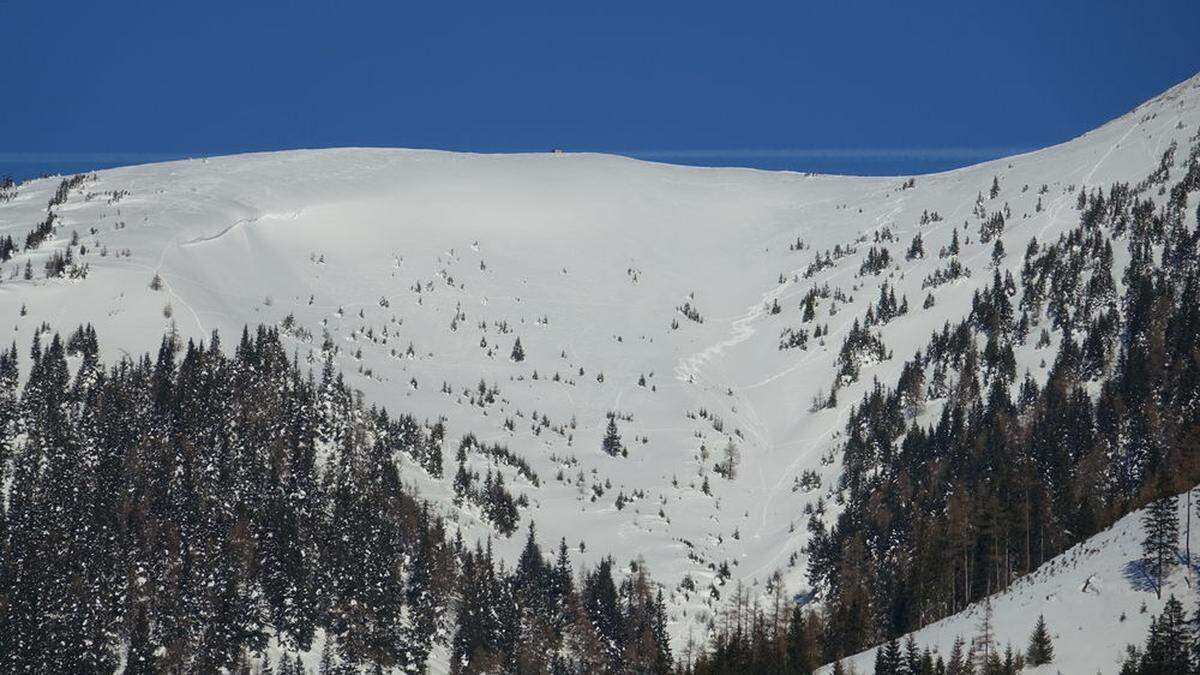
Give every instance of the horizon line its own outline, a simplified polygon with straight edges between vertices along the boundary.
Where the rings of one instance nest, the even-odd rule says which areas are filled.
[[[1028,152],[1038,148],[1031,146],[1001,146],[979,147],[959,146],[927,147],[834,147],[812,148],[718,148],[594,149],[566,150],[566,152],[590,152],[619,155],[642,159],[812,159],[877,160],[912,159],[932,161],[990,159]],[[78,152],[67,151],[43,152],[38,151],[0,152],[0,163],[19,164],[52,164],[93,162],[106,163],[118,162],[137,163],[163,162],[194,158],[267,152],[283,152],[287,150],[246,150],[230,152],[221,151],[205,152],[132,152],[122,151]],[[487,151],[482,154],[517,154],[539,150],[506,150],[502,151]],[[351,145],[300,149],[332,149],[355,146]],[[449,152],[480,152],[441,148]],[[384,148],[397,146],[357,146]]]

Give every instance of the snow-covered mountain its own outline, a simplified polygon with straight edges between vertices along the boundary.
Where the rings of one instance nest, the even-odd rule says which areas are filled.
[[[968,315],[973,293],[991,283],[993,267],[1018,274],[1028,240],[1051,241],[1077,224],[1076,191],[1144,179],[1174,143],[1181,167],[1200,127],[1200,76],[1089,133],[1055,147],[940,174],[878,178],[682,167],[596,154],[483,155],[390,149],[309,150],[209,158],[100,171],[73,182],[53,213],[50,238],[0,265],[0,316],[10,317],[10,338],[23,350],[38,330],[68,333],[81,323],[94,324],[107,361],[156,349],[165,331],[203,340],[214,330],[235,337],[245,325],[280,324],[297,356],[319,370],[327,335],[337,364],[368,403],[446,423],[442,478],[409,461],[401,475],[473,541],[496,533],[475,507],[452,504],[457,443],[468,433],[484,444],[498,443],[529,464],[527,472],[472,452],[466,466],[503,472],[511,492],[529,499],[519,516],[548,547],[565,538],[578,562],[643,560],[666,589],[675,640],[702,639],[718,594],[737,581],[759,591],[776,574],[791,594],[805,592],[805,506],[830,498],[841,469],[838,448],[850,410],[875,380],[894,385],[906,358],[926,343],[931,332]],[[1126,518],[1117,528],[1051,564],[1079,571],[1030,580],[997,604],[997,616],[1012,616],[1012,640],[1024,639],[1042,606],[1063,640],[1088,621],[1110,621],[1084,603],[1064,599],[1094,573],[1105,613],[1127,612],[1130,642],[1139,641],[1147,620],[1128,607],[1151,595],[1124,591],[1111,600],[1137,521]],[[835,406],[814,406],[832,390],[841,340],[879,299],[882,289],[907,302],[908,312],[877,327],[892,359],[864,361],[857,381],[842,384]],[[61,180],[57,177],[21,183],[0,206],[0,232],[20,243],[46,216]],[[979,210],[1006,213],[1005,257],[993,266],[993,244],[978,241]],[[935,254],[958,232],[964,274],[944,284],[926,283],[947,261]],[[1017,371],[1044,380],[1048,354],[1031,340],[1015,351]],[[43,278],[43,264],[68,248],[86,275]],[[922,639],[944,643],[962,628],[952,621],[927,628]],[[494,539],[501,557],[514,561],[524,540],[520,535]],[[1113,652],[1090,651],[1079,672],[1110,668]],[[624,450],[611,457],[601,448],[612,415]],[[828,286],[812,320],[803,321],[805,296]],[[929,255],[907,261],[903,254],[918,232]],[[934,422],[941,408],[932,400],[918,419]],[[890,258],[870,270],[872,252],[887,248]],[[519,338],[524,359],[512,358]],[[1117,250],[1118,271],[1128,255]]]

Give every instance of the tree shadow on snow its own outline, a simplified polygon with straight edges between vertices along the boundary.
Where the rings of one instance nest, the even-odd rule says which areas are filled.
[[[1144,592],[1155,592],[1157,588],[1154,578],[1152,565],[1144,559],[1135,559],[1127,562],[1122,569],[1122,574],[1133,590]],[[1192,575],[1200,576],[1200,556],[1194,553],[1191,557],[1190,566],[1187,558],[1182,551],[1177,551],[1174,567],[1189,569],[1189,573],[1184,579],[1190,588]]]
[[[1135,559],[1127,562],[1122,569],[1122,575],[1133,589],[1142,592],[1155,592],[1156,586],[1150,567],[1144,559]]]

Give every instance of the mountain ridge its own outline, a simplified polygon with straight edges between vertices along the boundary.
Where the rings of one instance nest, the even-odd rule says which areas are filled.
[[[1142,179],[1175,142],[1181,162],[1200,123],[1200,74],[1088,133],[1049,148],[944,172],[900,177],[831,176],[732,168],[684,167],[596,153],[473,154],[428,150],[349,148],[256,153],[119,168],[88,174],[59,203],[46,208],[61,183],[51,179],[24,182],[0,209],[0,233],[19,241],[52,211],[51,236],[0,265],[0,316],[14,317],[14,341],[91,322],[106,338],[107,359],[155,349],[165,331],[198,340],[258,323],[280,325],[293,352],[315,368],[328,352],[367,401],[430,420],[445,418],[448,450],[466,435],[502,445],[529,462],[540,484],[501,462],[472,456],[468,469],[504,472],[511,488],[531,503],[519,512],[522,527],[534,520],[547,546],[565,538],[582,565],[616,554],[622,564],[642,558],[666,589],[676,643],[702,635],[731,582],[759,590],[774,582],[805,593],[805,512],[820,499],[835,504],[841,445],[850,407],[869,391],[873,377],[890,386],[929,332],[969,314],[972,294],[986,287],[993,272],[1016,272],[1028,240],[1049,241],[1073,227],[1076,192]],[[863,373],[837,387],[840,406],[824,407],[842,364],[838,347],[889,289],[910,309],[875,327],[887,353],[854,366]],[[453,504],[454,463],[447,451],[441,478],[408,461],[402,475],[472,541],[497,534],[477,508]],[[89,267],[81,278],[21,278],[22,265],[39,268],[65,249]],[[1005,212],[1007,257],[993,264],[993,249],[975,235],[987,218]],[[934,254],[962,233],[964,277],[927,285],[948,263]],[[1016,369],[1044,378],[1045,356],[1031,344],[1016,350]],[[600,450],[609,417],[615,418],[627,456],[608,456]],[[496,537],[500,558],[515,560],[521,537]],[[910,238],[920,233],[927,251],[922,258],[901,259]],[[808,294],[823,291],[813,319],[801,318]],[[932,404],[914,419],[932,425],[941,406]],[[891,251],[881,265],[867,258],[876,249]],[[509,357],[519,337],[526,353],[520,361]]]

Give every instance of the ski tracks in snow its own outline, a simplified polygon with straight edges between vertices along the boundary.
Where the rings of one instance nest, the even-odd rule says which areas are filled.
[[[748,307],[744,314],[730,323],[730,336],[679,360],[675,369],[676,379],[685,384],[701,385],[706,395],[715,399],[719,386],[703,375],[704,367],[726,351],[750,339],[756,332],[754,322],[763,317],[773,302],[779,299],[796,284],[793,280],[801,270],[793,270],[786,275],[785,280],[762,295],[757,303]],[[761,501],[759,524],[752,538],[761,539],[767,529],[772,507],[801,463],[811,460],[813,452],[837,432],[848,413],[848,408],[843,408],[825,428],[807,441],[805,450],[797,454],[769,485],[765,471],[765,461],[756,461],[760,489],[765,498]],[[762,422],[750,400],[744,395],[744,391],[762,386],[787,375],[827,354],[823,349],[808,354],[803,358],[758,382],[742,387],[726,387],[734,398],[735,416],[755,439],[763,452],[767,453],[785,444],[775,444],[766,426]],[[875,229],[891,224],[896,216],[902,213],[909,195],[901,193],[875,217]],[[780,540],[779,545],[769,559],[757,568],[751,576],[755,577],[777,564],[787,549],[784,540]],[[814,286],[826,282],[844,273],[849,267],[840,266],[813,282]],[[846,325],[839,325],[834,334],[839,334],[845,330]]]

